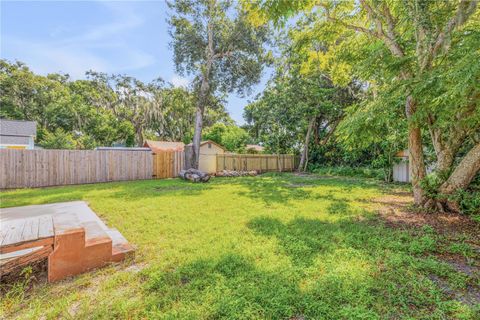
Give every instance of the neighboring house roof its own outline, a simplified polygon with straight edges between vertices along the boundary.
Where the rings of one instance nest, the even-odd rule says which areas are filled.
[[[184,149],[185,144],[182,142],[161,141],[160,141],[149,140],[145,140],[143,147],[148,147],[153,151],[164,151],[168,150],[179,151],[183,151]]]
[[[10,120],[0,119],[0,135],[5,136],[33,137],[37,136],[36,135],[36,122],[32,121]]]
[[[252,149],[258,152],[262,152],[266,149],[263,146],[259,145],[251,144],[247,144],[246,147],[247,150]]]
[[[151,151],[151,148],[145,147],[96,147],[95,150],[102,151]]]
[[[206,141],[201,141],[200,146],[201,147],[208,143],[209,143],[213,144],[217,146],[225,151],[226,151],[226,148],[219,144],[211,140],[204,140]],[[191,143],[186,146],[193,146],[193,143]]]

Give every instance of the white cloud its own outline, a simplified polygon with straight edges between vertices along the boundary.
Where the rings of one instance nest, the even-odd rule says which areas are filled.
[[[62,72],[70,74],[74,78],[79,78],[83,77],[86,71],[91,69],[101,71],[108,71],[109,68],[108,61],[96,55],[87,49],[77,46],[71,46],[59,45],[56,43],[27,41],[15,38],[6,37],[2,40],[9,45],[9,56],[14,56],[20,61],[24,62],[36,72],[44,74],[58,72]]]
[[[69,74],[76,79],[84,77],[86,71],[91,70],[113,73],[125,72],[146,67],[153,64],[155,60],[154,56],[131,45],[126,40],[125,35],[143,24],[143,20],[134,13],[132,9],[105,2],[99,2],[114,16],[110,22],[90,26],[80,33],[74,34],[66,37],[66,31],[59,27],[50,32],[50,38],[36,39],[28,39],[8,36],[3,32],[1,41],[4,52],[3,57],[14,58],[26,63],[35,71],[41,73],[63,72]]]
[[[178,87],[187,87],[189,83],[189,81],[187,78],[179,76],[180,75],[175,75],[171,78],[170,82],[171,82],[173,86]]]

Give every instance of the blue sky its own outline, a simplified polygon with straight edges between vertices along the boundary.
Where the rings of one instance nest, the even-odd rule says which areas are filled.
[[[69,73],[74,79],[83,78],[86,71],[91,69],[109,73],[125,73],[147,82],[159,77],[176,85],[188,85],[188,79],[176,74],[174,68],[172,51],[169,47],[170,38],[166,21],[168,10],[165,1],[35,1],[29,2],[0,0],[1,12],[1,45],[0,49],[1,59],[18,60],[24,62],[36,72],[42,74],[57,72]],[[228,98],[227,108],[233,119],[239,124],[244,123],[242,116],[244,106],[262,89],[267,78],[265,73],[261,84],[255,87],[252,95],[243,98],[232,95]]]

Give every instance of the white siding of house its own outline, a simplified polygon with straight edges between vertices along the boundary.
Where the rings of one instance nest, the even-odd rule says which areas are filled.
[[[22,138],[18,140],[26,140],[21,142],[15,143],[11,143],[8,138],[4,136],[0,136],[0,149],[24,149],[33,150],[34,148],[34,137],[19,137],[17,138]]]

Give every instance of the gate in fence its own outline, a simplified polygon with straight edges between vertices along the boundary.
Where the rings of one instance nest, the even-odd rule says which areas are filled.
[[[153,172],[152,176],[156,179],[171,178],[177,177],[179,173],[184,167],[185,156],[183,151],[158,151],[153,154]]]

